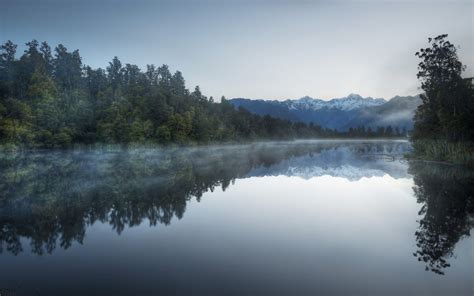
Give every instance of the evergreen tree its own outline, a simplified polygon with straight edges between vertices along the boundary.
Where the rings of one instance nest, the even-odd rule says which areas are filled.
[[[361,126],[344,133],[322,128],[314,124],[297,123],[268,116],[258,116],[242,108],[236,109],[224,96],[216,103],[211,96],[208,100],[197,85],[191,93],[186,87],[184,77],[179,70],[172,75],[167,65],[158,66],[147,65],[145,72],[135,65],[123,63],[115,56],[106,69],[95,69],[83,64],[78,50],[70,51],[63,45],[56,46],[52,56],[51,47],[46,43],[33,40],[27,44],[25,52],[17,59],[15,55],[17,46],[9,40],[0,47],[0,144],[12,144],[33,147],[65,147],[73,144],[108,143],[126,144],[150,142],[160,144],[177,143],[181,144],[216,141],[234,141],[264,139],[282,139],[343,136],[362,137],[372,134],[384,137],[384,128],[373,133]]]
[[[413,133],[413,140],[425,138],[434,139],[445,139],[449,141],[466,140],[472,140],[472,130],[473,126],[472,113],[474,111],[472,99],[472,89],[469,89],[468,83],[460,76],[465,68],[458,59],[456,47],[447,40],[447,33],[433,38],[429,38],[430,47],[420,49],[416,54],[422,61],[418,64],[418,72],[417,76],[421,82],[421,86],[425,93],[421,97],[423,102],[418,108],[415,115],[415,125]]]

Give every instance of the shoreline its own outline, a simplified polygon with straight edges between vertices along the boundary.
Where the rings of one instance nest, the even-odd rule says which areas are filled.
[[[147,149],[187,148],[190,148],[220,146],[229,146],[250,145],[262,143],[281,143],[314,142],[383,142],[387,141],[408,142],[410,141],[406,138],[401,138],[397,137],[389,138],[334,138],[310,138],[288,139],[262,139],[256,140],[234,141],[200,143],[185,143],[181,144],[175,143],[166,144],[150,143],[127,143],[122,144],[118,143],[112,144],[97,143],[91,144],[77,144],[65,147],[28,147],[5,144],[0,144],[0,152],[12,153],[19,152],[57,151],[91,150],[94,149],[114,150],[119,149],[138,149],[142,148]]]

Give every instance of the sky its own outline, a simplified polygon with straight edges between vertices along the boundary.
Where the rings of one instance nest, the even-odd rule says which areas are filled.
[[[167,64],[172,71],[182,71],[188,88],[199,85],[204,95],[219,98],[223,95],[228,98],[241,97],[257,99],[294,99],[306,96],[323,99],[340,98],[354,92],[363,96],[390,98],[397,95],[414,95],[421,92],[416,76],[418,60],[414,53],[419,49],[428,45],[427,38],[447,33],[452,43],[459,45],[458,55],[467,68],[464,77],[474,76],[474,1],[425,0],[373,1],[231,0],[138,0],[134,1],[116,0],[0,0],[0,43],[10,40],[19,45],[19,52],[24,51],[24,43],[31,40],[46,41],[52,46],[62,43],[70,50],[79,49],[85,65],[105,68],[114,56],[118,56],[122,63],[132,63],[145,70],[147,64]]]

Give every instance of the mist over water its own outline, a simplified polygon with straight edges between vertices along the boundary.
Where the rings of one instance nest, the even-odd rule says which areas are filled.
[[[0,290],[14,291],[18,295],[29,295],[39,290],[40,295],[125,294],[230,294],[235,295],[276,294],[344,294],[355,291],[360,294],[468,295],[473,289],[473,241],[470,235],[474,219],[473,172],[460,168],[427,163],[407,162],[402,155],[412,148],[406,141],[329,141],[266,142],[243,145],[206,146],[183,148],[50,151],[21,154],[1,154],[0,163]]]

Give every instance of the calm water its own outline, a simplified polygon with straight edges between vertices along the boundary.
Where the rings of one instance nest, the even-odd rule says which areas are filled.
[[[176,294],[259,295],[332,295],[343,294],[368,295],[472,295],[474,287],[473,239],[469,235],[474,222],[474,172],[448,166],[403,161],[402,154],[410,149],[409,143],[399,141],[375,142],[306,141],[289,143],[262,143],[249,145],[155,150],[109,151],[43,152],[0,156],[0,295],[172,295]]]

